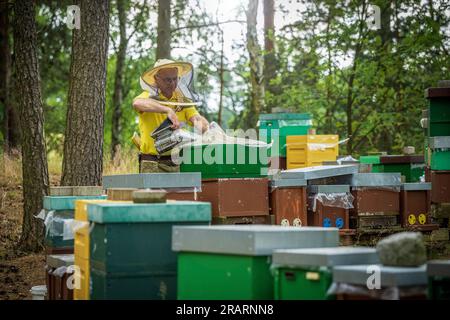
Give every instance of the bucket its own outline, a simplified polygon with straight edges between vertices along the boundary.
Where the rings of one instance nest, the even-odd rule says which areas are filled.
[[[38,285],[40,286],[36,286],[32,287],[30,291],[32,295],[32,300],[45,300],[45,297],[47,293],[47,290],[46,285]]]

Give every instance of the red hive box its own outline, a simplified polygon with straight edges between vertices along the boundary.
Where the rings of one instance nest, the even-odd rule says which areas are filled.
[[[47,296],[47,300],[73,300],[73,288],[68,287],[68,279],[70,285],[75,283],[69,279],[74,273],[74,269],[68,267],[74,264],[74,259],[73,254],[62,254],[60,255],[51,255],[47,256],[46,274]]]
[[[450,203],[450,171],[431,171],[430,176],[431,181],[432,185],[431,196],[431,203]]]
[[[306,184],[306,180],[292,179],[287,179],[285,180],[275,180],[271,181],[270,194],[270,206],[271,214],[274,215],[274,223],[277,225],[302,226],[307,225],[307,207]]]
[[[349,228],[349,205],[351,205],[353,199],[349,192],[350,190],[348,185],[322,185],[320,186],[308,186],[308,193],[309,200],[308,205],[308,225],[312,226],[331,227],[336,227],[342,230]]]
[[[198,200],[211,203],[212,217],[231,217],[256,216],[269,215],[268,182],[268,178],[238,178],[236,179],[206,179],[202,180],[202,190],[198,196]]]
[[[406,183],[401,186],[400,201],[400,205],[401,211],[400,220],[403,227],[417,229],[425,229],[429,228],[433,229],[435,225],[431,224],[430,210],[431,202],[430,196],[431,184],[429,183]]]

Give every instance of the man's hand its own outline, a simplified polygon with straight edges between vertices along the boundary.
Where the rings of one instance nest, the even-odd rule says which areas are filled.
[[[171,108],[167,108],[167,112],[168,119],[170,119],[172,121],[173,125],[171,127],[174,129],[179,129],[180,127],[180,123],[176,114]]]
[[[200,133],[200,132],[203,133],[207,131],[209,126],[209,124],[208,122],[203,116],[199,115],[194,115],[194,116],[190,118],[190,120],[192,123],[196,131]]]

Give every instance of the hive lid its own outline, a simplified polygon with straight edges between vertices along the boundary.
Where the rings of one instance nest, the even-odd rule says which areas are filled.
[[[295,228],[287,226],[263,225],[245,225],[219,226],[198,226],[186,227],[174,226],[172,234],[172,251],[179,251],[245,255],[252,256],[271,255],[274,249],[307,248],[330,247],[337,247],[339,244],[338,228],[307,227]]]
[[[69,266],[74,265],[74,254],[59,254],[55,255],[48,255],[46,259],[46,261],[48,266],[54,268],[58,268],[64,266],[68,267]]]
[[[315,194],[318,193],[346,193],[350,192],[350,188],[349,185],[309,185],[306,192]]]
[[[274,188],[275,187],[303,187],[307,185],[307,181],[303,179],[276,179],[274,180],[270,180],[270,186]]]
[[[379,268],[380,276],[381,288],[399,286],[427,285],[428,281],[426,271],[426,264],[419,267],[394,267],[379,265],[373,265],[367,264],[365,265],[339,266],[333,267],[333,281],[337,283],[345,283],[366,286],[369,276],[374,275],[373,266]]]
[[[311,115],[307,113],[272,113],[270,114],[260,114],[259,116],[259,120],[311,120]]]
[[[427,88],[425,91],[425,98],[439,98],[450,97],[450,88],[446,87],[434,87],[430,88]]]
[[[157,188],[201,188],[201,172],[195,172],[191,173],[183,172],[178,173],[155,173],[133,174],[115,175],[103,176],[103,185],[105,189],[114,188],[134,188],[138,189]]]
[[[45,210],[75,210],[75,200],[86,200],[103,199],[107,199],[107,195],[102,195],[100,196],[45,196],[43,202],[43,206]]]
[[[435,276],[450,277],[450,260],[432,260],[427,263],[427,272],[428,276]]]
[[[352,179],[351,186],[356,187],[368,187],[375,186],[373,187],[381,186],[385,186],[389,187],[394,186],[401,186],[401,173],[358,173],[353,175]]]
[[[380,262],[375,248],[363,247],[336,247],[334,248],[295,249],[281,250],[275,250],[273,254],[273,264],[276,265],[297,267],[306,266],[325,266],[330,267],[340,265],[372,264],[376,264]]]
[[[403,183],[401,186],[401,190],[412,191],[431,190],[431,183]]]
[[[353,174],[358,172],[358,165],[336,165],[334,166],[320,166],[308,167],[304,168],[292,169],[281,171],[280,176],[281,179],[303,179],[307,180],[324,178],[345,175]]]
[[[380,155],[369,155],[367,156],[361,156],[360,158],[360,162],[364,164],[380,164]]]
[[[383,164],[398,164],[417,163],[424,163],[424,156],[422,155],[387,155],[385,156],[380,156],[380,163]]]
[[[172,201],[174,202],[141,204],[135,203],[96,203],[88,204],[88,220],[97,223],[136,223],[159,222],[199,221],[211,221],[211,204],[206,202],[182,201]]]
[[[432,149],[443,149],[450,148],[450,136],[438,136],[434,137],[430,137],[429,140],[429,147]]]

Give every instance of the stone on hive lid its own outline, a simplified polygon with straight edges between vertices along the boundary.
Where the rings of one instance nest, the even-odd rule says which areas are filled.
[[[388,266],[401,266],[408,267],[419,266],[425,263],[427,259],[426,254],[426,249],[423,240],[422,234],[417,232],[402,232],[390,236],[378,242],[377,247],[377,251],[382,264]]]

